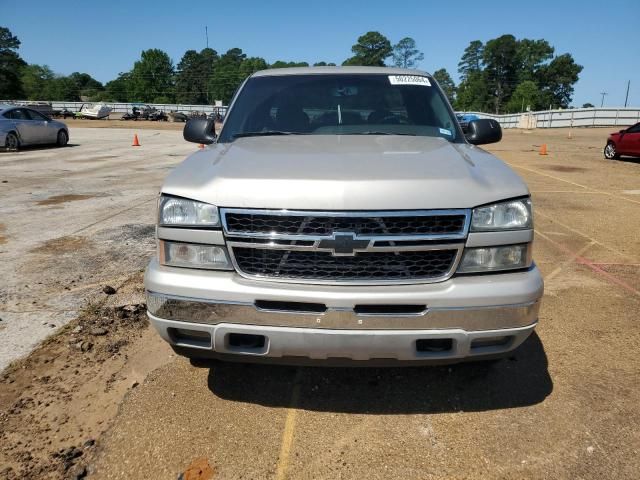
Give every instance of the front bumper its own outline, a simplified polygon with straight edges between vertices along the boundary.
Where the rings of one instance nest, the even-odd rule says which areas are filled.
[[[389,359],[427,363],[434,361],[457,361],[469,357],[506,353],[520,345],[535,328],[543,289],[542,279],[536,266],[525,272],[492,275],[460,276],[441,283],[369,287],[284,284],[248,280],[232,272],[200,271],[160,266],[154,259],[149,266],[145,276],[150,320],[165,340],[178,349],[188,349],[196,356],[230,356],[256,360],[260,357],[283,359],[289,358],[370,360]],[[443,340],[446,348],[436,350],[419,348],[428,340]],[[405,314],[393,306],[423,305],[425,309]],[[321,311],[298,311],[298,306],[325,306]],[[234,338],[260,338],[258,343],[234,342]],[[383,313],[367,313],[369,307],[380,306]],[[262,308],[264,303],[278,308]]]

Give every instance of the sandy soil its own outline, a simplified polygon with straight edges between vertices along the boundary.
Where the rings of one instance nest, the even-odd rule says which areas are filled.
[[[640,341],[640,161],[604,161],[601,151],[608,130],[506,131],[504,141],[489,148],[525,178],[533,194],[536,217],[535,258],[545,277],[546,289],[538,331],[512,357],[489,368],[473,365],[415,369],[360,369],[304,368],[219,364],[198,368],[173,355],[139,315],[142,289],[138,267],[113,284],[119,290],[112,296],[101,292],[105,281],[73,293],[85,307],[79,315],[26,358],[11,365],[0,380],[0,478],[74,478],[117,479],[133,478],[174,479],[184,472],[183,478],[458,478],[462,479],[553,478],[638,478],[640,474],[640,364],[636,347]],[[46,258],[71,251],[89,259],[83,268],[87,275],[103,265],[86,245],[100,245],[107,240],[112,252],[128,251],[119,239],[88,229],[74,234],[60,229],[43,243],[28,242],[26,250],[38,249],[46,281],[52,282],[58,273]],[[4,214],[0,255],[23,241],[16,218]],[[52,191],[29,203],[28,209],[55,208],[55,195],[91,195],[79,187],[66,192]],[[133,212],[120,214],[122,224],[146,223],[150,218]],[[86,207],[85,214],[91,211],[90,198],[60,204]],[[69,286],[67,276],[48,286],[52,292]],[[153,230],[138,234],[134,243],[144,243]],[[38,185],[55,181],[40,170]],[[549,156],[538,156],[539,145],[547,143]],[[34,205],[45,198],[54,203],[49,206]],[[138,177],[152,183],[160,176]]]

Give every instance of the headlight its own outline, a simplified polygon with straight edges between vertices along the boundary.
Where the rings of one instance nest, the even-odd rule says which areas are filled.
[[[493,247],[465,248],[464,254],[457,270],[458,273],[468,273],[507,270],[526,268],[531,265],[531,244],[520,244],[516,245],[512,245]]]
[[[522,199],[503,202],[492,205],[475,208],[472,214],[471,227],[471,231],[495,231],[504,230],[527,229],[533,228],[533,222],[532,207],[530,198]]]
[[[160,263],[169,266],[218,270],[233,270],[226,248],[221,246],[184,243],[160,240]]]
[[[159,209],[159,224],[162,226],[179,226],[208,227],[216,227],[220,225],[220,219],[217,207],[209,204],[192,200],[182,198],[170,197],[162,195],[160,200]]]

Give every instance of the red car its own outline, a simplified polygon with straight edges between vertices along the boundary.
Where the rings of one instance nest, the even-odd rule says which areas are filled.
[[[608,159],[617,159],[622,155],[624,155],[640,157],[640,123],[638,123],[624,130],[620,130],[619,132],[610,134],[604,149],[604,156]]]

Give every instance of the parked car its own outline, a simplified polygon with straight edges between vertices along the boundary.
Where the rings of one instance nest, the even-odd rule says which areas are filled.
[[[491,119],[471,120],[464,135],[444,94],[429,74],[415,70],[369,67],[317,67],[267,70],[252,74],[239,90],[217,138],[214,119],[192,119],[184,127],[184,139],[211,146],[197,151],[171,172],[161,188],[157,217],[158,256],[151,261],[144,276],[150,322],[177,353],[194,359],[211,358],[240,361],[316,362],[370,365],[385,363],[408,365],[492,359],[516,349],[535,329],[544,283],[532,258],[533,220],[530,192],[521,178],[502,161],[475,145],[497,142],[503,137],[499,123]]]
[[[618,132],[610,134],[608,138],[607,143],[604,148],[604,155],[606,159],[619,159],[621,155],[640,157],[640,122],[628,128],[621,130]]]
[[[463,133],[467,133],[467,128],[470,121],[479,119],[478,115],[472,114],[456,114],[456,117],[462,129]]]
[[[24,146],[38,145],[43,144],[55,144],[62,147],[67,145],[69,138],[69,132],[67,126],[62,122],[53,120],[41,113],[29,108],[6,105],[0,105],[0,145],[4,145],[8,150],[16,150]]]
[[[62,112],[59,110],[54,110],[50,102],[42,101],[19,101],[17,102],[9,102],[15,106],[19,106],[29,108],[37,111],[50,118],[56,117]]]

